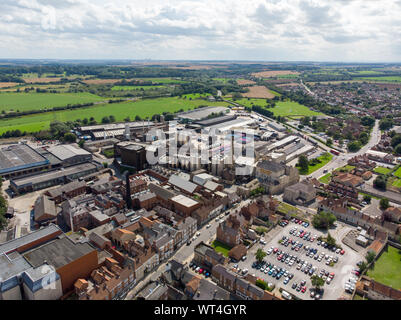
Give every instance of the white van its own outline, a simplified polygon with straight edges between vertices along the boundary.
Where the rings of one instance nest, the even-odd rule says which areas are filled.
[[[283,298],[287,299],[288,300],[292,300],[292,298],[291,294],[290,294],[287,292],[283,290],[281,293]]]

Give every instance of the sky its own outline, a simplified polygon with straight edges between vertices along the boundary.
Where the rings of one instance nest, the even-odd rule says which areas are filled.
[[[142,59],[165,60],[222,60],[299,61],[371,62],[401,62],[401,0],[147,0],[112,0],[0,0],[0,59]]]

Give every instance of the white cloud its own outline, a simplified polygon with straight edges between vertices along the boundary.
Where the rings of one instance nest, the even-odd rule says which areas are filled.
[[[162,0],[142,1],[118,0],[112,1],[98,0],[1,0],[0,5],[0,58],[68,58],[189,59],[297,60],[376,61],[400,61],[401,36],[401,2],[397,0],[368,1],[364,0],[219,0]]]

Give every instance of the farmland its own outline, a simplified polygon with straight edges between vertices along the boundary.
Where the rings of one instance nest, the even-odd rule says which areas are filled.
[[[77,104],[94,102],[107,100],[106,99],[89,93],[64,93],[60,94],[46,93],[0,93],[0,111],[21,110],[19,111],[36,110],[61,106],[65,106],[69,104]]]
[[[275,95],[268,89],[264,86],[251,86],[253,87],[248,87],[246,88],[250,91],[241,95],[245,96],[243,97],[254,98],[264,98],[271,99],[275,97]]]
[[[201,105],[210,105],[227,106],[226,102],[219,102],[215,103],[202,100],[191,100],[175,98],[160,98],[156,99],[142,100],[135,102],[129,102],[110,104],[104,104],[72,110],[67,110],[37,114],[33,115],[3,120],[0,120],[0,134],[10,130],[20,129],[21,131],[34,132],[48,128],[51,121],[57,120],[62,121],[72,121],[79,119],[94,117],[96,121],[100,122],[103,117],[109,115],[114,115],[117,121],[122,121],[129,115],[131,119],[138,115],[143,118],[150,117],[155,114],[161,114],[164,112],[175,112],[181,109],[185,110],[189,110]]]
[[[274,108],[268,109],[273,112],[275,116],[282,116],[286,117],[293,116],[315,116],[322,115],[322,113],[313,111],[307,107],[296,102],[290,101],[279,101]],[[235,102],[242,105],[247,107],[251,107],[254,105],[262,106],[262,107],[266,105],[266,99],[253,99],[249,98],[249,99],[243,98],[245,99],[238,99],[233,102]]]
[[[300,74],[297,72],[292,71],[288,70],[279,70],[275,71],[264,71],[251,74],[256,77],[261,78],[280,77],[292,75],[290,76],[296,76]]]
[[[113,86],[111,90],[114,91],[126,91],[139,90],[143,89],[144,90],[150,90],[162,88],[165,88],[165,86],[160,85],[156,85],[154,86]]]
[[[357,78],[364,81],[382,82],[399,83],[401,83],[401,76],[382,76],[380,77],[365,77]]]

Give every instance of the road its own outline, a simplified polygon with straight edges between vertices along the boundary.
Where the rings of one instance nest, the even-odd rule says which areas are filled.
[[[301,79],[301,84],[310,95],[314,96],[315,94],[304,84],[302,80]]]
[[[318,178],[324,175],[324,170],[327,170],[328,173],[338,168],[346,165],[349,159],[353,158],[355,156],[364,154],[375,145],[380,141],[381,134],[379,128],[379,122],[380,121],[376,120],[375,125],[370,136],[370,141],[357,152],[353,153],[341,154],[338,156],[334,156],[331,162],[330,162],[323,167],[310,174],[308,177],[314,178]]]

